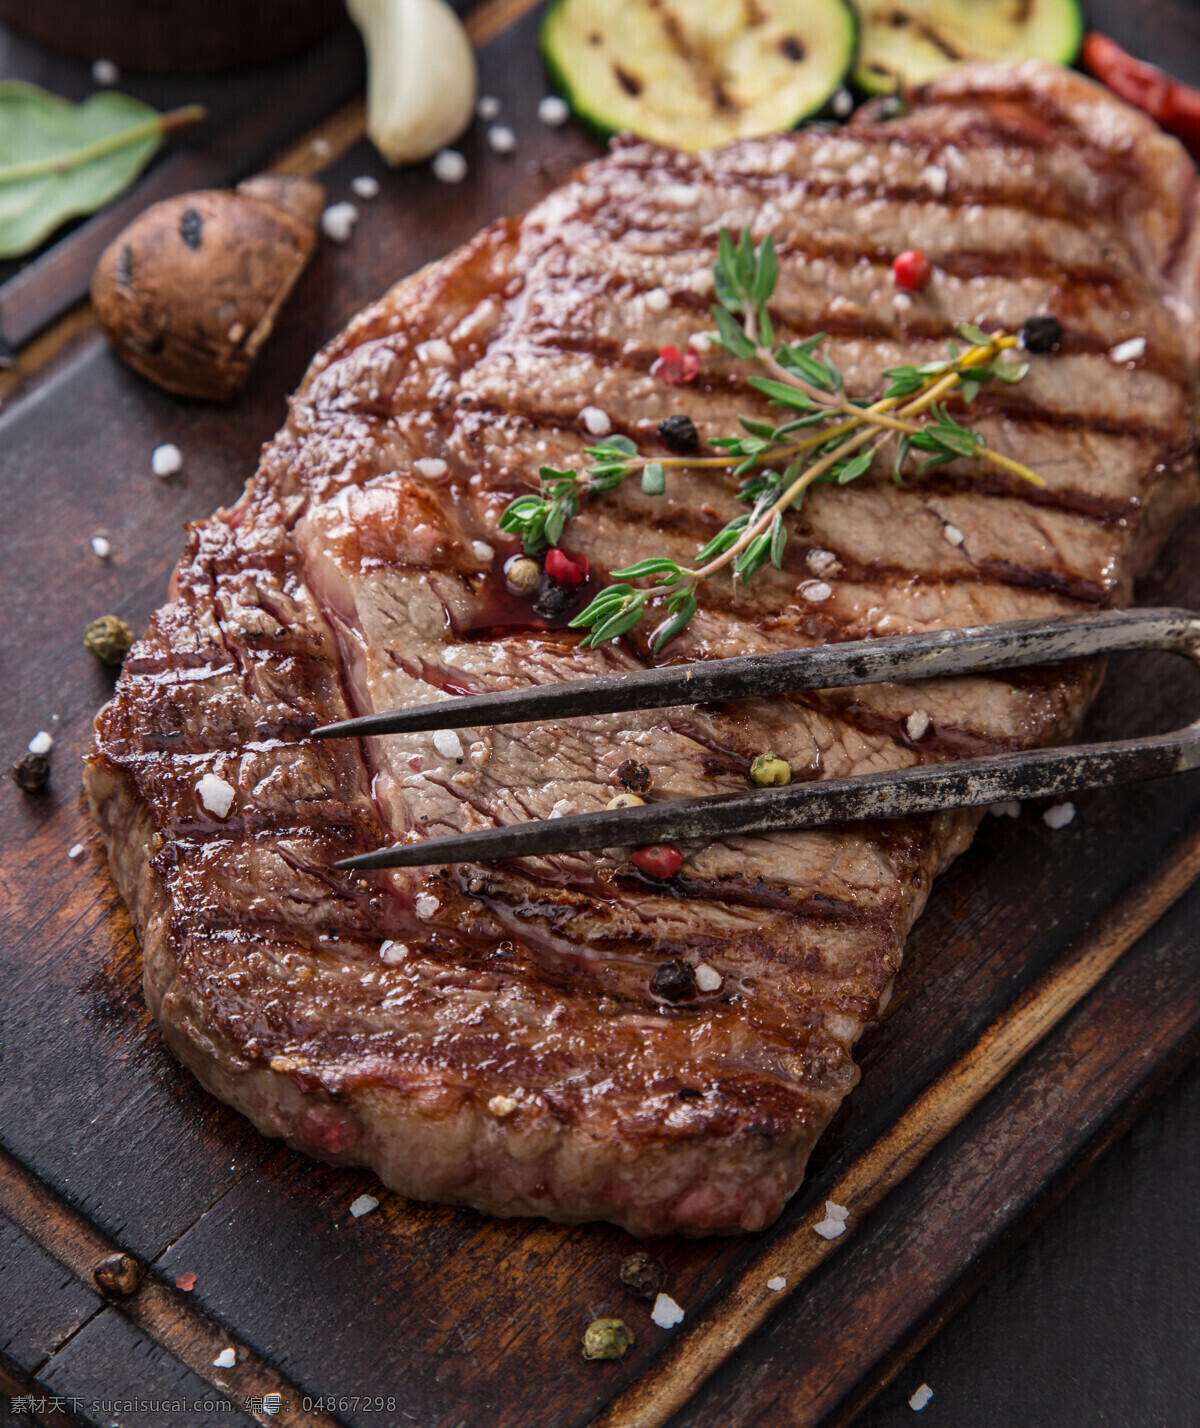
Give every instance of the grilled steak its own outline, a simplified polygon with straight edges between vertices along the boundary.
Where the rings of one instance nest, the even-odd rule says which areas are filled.
[[[669,882],[640,875],[627,851],[352,877],[331,871],[334,860],[399,838],[602,809],[626,760],[650,769],[657,799],[743,789],[751,758],[770,747],[816,778],[1051,742],[1074,730],[1099,677],[1091,665],[463,733],[316,744],[304,737],[314,724],[393,706],[631,668],[651,659],[639,636],[585,652],[565,624],[590,592],[537,604],[506,589],[499,515],[543,465],[578,465],[590,405],[647,451],[664,450],[657,423],[684,409],[707,442],[761,403],[736,365],[710,350],[684,394],[649,373],[657,350],[710,327],[711,267],[720,226],[775,233],[782,265],[772,313],[789,338],[825,331],[852,393],[873,393],[886,366],[940,356],[956,321],[1018,328],[1029,314],[1056,314],[1064,340],[1018,387],[985,388],[971,412],[989,442],[1044,474],[1044,491],[966,461],[895,486],[883,470],[848,488],[815,487],[793,525],[784,566],[739,589],[713,581],[690,628],[661,657],[683,660],[1119,604],[1169,521],[1193,500],[1195,176],[1182,150],[1143,118],[1074,74],[1036,65],[964,69],[934,85],[904,118],[868,112],[846,131],[796,133],[692,157],[627,140],[520,220],[497,223],[460,251],[402,283],[318,355],[244,499],[192,529],[172,600],[158,612],[97,722],[86,787],[143,944],[146,995],[171,1047],[209,1089],[287,1143],[338,1164],[368,1165],[401,1193],[511,1215],[613,1220],[636,1233],[761,1230],[798,1186],[814,1141],[857,1078],[851,1047],[886,1005],[905,939],[937,872],[970,841],[975,817],[963,812],[692,847]],[[697,470],[651,501],[633,483],[590,502],[567,536],[599,573],[665,550],[683,562],[737,509],[728,475]],[[892,255],[919,247],[937,266],[931,288],[911,299],[890,282]],[[1145,352],[1118,362],[1111,348],[1144,337]]]

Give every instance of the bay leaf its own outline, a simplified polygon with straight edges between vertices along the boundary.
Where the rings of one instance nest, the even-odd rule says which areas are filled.
[[[204,117],[197,105],[162,115],[140,101],[111,90],[100,91],[77,105],[21,80],[0,83],[0,257],[15,257],[30,252],[66,220],[95,212],[133,182],[160,146],[166,132]]]

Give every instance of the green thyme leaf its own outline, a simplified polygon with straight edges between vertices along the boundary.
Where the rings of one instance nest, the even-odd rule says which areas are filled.
[[[744,581],[748,581],[769,558],[771,550],[771,533],[769,529],[752,539],[735,563],[735,571]]]
[[[994,376],[1007,384],[1014,384],[1020,382],[1029,371],[1029,364],[998,361],[993,368]]]
[[[674,560],[666,557],[649,557],[631,566],[620,570],[614,570],[611,574],[622,579],[632,579],[665,573],[675,576],[681,575],[680,568]]]
[[[777,570],[782,568],[782,559],[787,539],[787,533],[780,513],[776,513],[769,530],[770,538],[770,560]]]
[[[802,411],[812,411],[817,408],[817,403],[805,393],[778,381],[765,378],[749,377],[748,384],[765,395],[769,396],[775,404],[787,406]]]
[[[657,461],[648,463],[642,473],[642,492],[648,496],[659,496],[664,494],[666,488],[665,471],[662,463]]]
[[[962,339],[975,346],[990,346],[991,339],[982,329],[973,323],[966,322],[956,325],[955,331]]]
[[[903,434],[898,443],[894,461],[892,474],[895,484],[900,485],[903,481],[903,468],[911,448],[911,435]]]
[[[687,627],[696,612],[697,604],[694,585],[686,588],[668,602],[670,617],[655,630],[653,641],[653,651],[657,655],[669,641]]]
[[[831,468],[829,474],[835,478],[838,484],[845,485],[862,476],[870,468],[874,453],[872,448],[869,444],[845,460],[837,463]]]
[[[755,346],[744,330],[734,319],[724,306],[714,306],[712,310],[718,331],[720,345],[734,356],[744,360],[749,360],[755,356]]]
[[[602,443],[595,446],[585,448],[585,454],[602,461],[615,457],[635,456],[637,452],[636,444],[629,438],[619,434],[606,438]]]
[[[778,279],[778,262],[772,233],[768,235],[759,249],[751,296],[755,308],[762,309],[773,293]]]
[[[769,424],[751,420],[744,417],[739,417],[739,423],[747,432],[754,436],[767,441],[773,441],[777,434],[775,428]]]
[[[977,380],[968,380],[962,382],[960,390],[963,402],[967,404],[971,403],[979,393],[980,389],[980,382]]]

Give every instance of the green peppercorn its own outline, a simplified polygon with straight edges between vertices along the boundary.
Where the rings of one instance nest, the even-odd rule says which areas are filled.
[[[84,648],[96,658],[108,665],[120,665],[134,643],[134,634],[128,625],[114,614],[96,618],[86,627],[83,638]]]
[[[610,810],[643,805],[645,800],[636,794],[626,792],[615,795],[606,803],[606,808]]]
[[[620,1359],[634,1340],[634,1335],[622,1320],[612,1318],[594,1320],[588,1327],[583,1337],[582,1354],[585,1359]]]
[[[508,563],[505,568],[505,577],[511,589],[523,593],[532,590],[539,582],[542,572],[540,564],[535,560],[526,556],[519,556]]]
[[[789,785],[792,775],[791,765],[786,760],[771,751],[766,751],[754,759],[750,771],[751,780],[760,787]]]

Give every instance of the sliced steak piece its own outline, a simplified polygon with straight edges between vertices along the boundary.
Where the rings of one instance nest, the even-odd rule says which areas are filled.
[[[1035,357],[1021,387],[985,390],[972,411],[989,442],[1041,471],[1044,491],[966,461],[896,485],[881,471],[848,488],[815,487],[793,525],[786,563],[742,589],[714,581],[692,626],[662,656],[676,661],[1123,603],[1169,522],[1194,500],[1196,176],[1182,149],[1134,112],[1075,75],[1037,65],[964,69],[932,86],[906,117],[744,143],[696,157],[625,141],[522,219],[498,223],[361,314],[315,361],[244,499],[192,529],[172,599],[128,658],[114,699],[98,716],[86,787],[144,949],[146,995],[171,1047],[207,1086],[270,1134],[335,1163],[368,1165],[405,1195],[569,1222],[605,1217],[641,1234],[761,1230],[799,1185],[813,1143],[855,1081],[854,1040],[885,1008],[907,934],[939,870],[968,843],[976,818],[965,812],[689,847],[678,876],[658,883],[634,869],[625,851],[352,877],[331,871],[334,860],[417,831],[429,835],[603,808],[626,759],[651,769],[656,799],[744,788],[751,758],[771,746],[807,777],[830,777],[1063,739],[1075,729],[1099,676],[1091,665],[535,725],[326,744],[305,739],[313,724],[396,705],[611,672],[651,659],[640,637],[585,652],[565,623],[595,583],[545,619],[505,588],[499,515],[544,464],[579,464],[587,405],[652,451],[660,419],[686,409],[707,441],[762,404],[736,365],[709,349],[696,384],[682,393],[649,374],[657,349],[708,329],[712,262],[721,225],[774,233],[782,257],[775,322],[789,338],[824,330],[853,394],[872,392],[885,365],[935,356],[958,321],[1017,328],[1030,313],[1053,312],[1066,330],[1060,354]],[[598,573],[663,550],[686,560],[734,511],[735,481],[705,469],[650,501],[633,484],[590,503],[568,535]],[[913,246],[928,253],[937,275],[925,294],[899,294],[888,273],[892,255]],[[1109,349],[1144,336],[1145,355],[1118,365]],[[208,774],[230,786],[231,808],[204,794]],[[930,730],[914,739],[905,721],[921,709]]]

